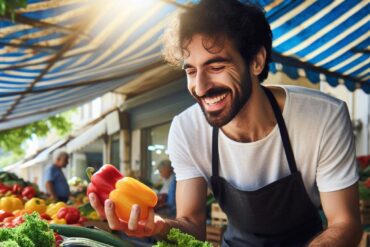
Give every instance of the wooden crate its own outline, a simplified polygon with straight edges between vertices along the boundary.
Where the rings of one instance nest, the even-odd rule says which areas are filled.
[[[370,201],[368,200],[360,200],[360,208],[361,220],[363,225],[370,225]]]
[[[211,224],[217,226],[223,226],[227,225],[227,215],[223,212],[218,203],[212,203],[211,208]]]
[[[221,242],[225,228],[226,227],[220,226],[207,225],[206,230],[206,240],[211,243],[214,247],[218,247],[221,246]]]

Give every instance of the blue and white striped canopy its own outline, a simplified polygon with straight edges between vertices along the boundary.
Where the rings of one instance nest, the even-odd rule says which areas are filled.
[[[160,55],[161,43],[159,38],[170,15],[190,1],[182,0],[48,0],[29,0],[28,7],[17,12],[14,22],[0,17],[0,130],[17,127],[57,113],[88,101],[133,80],[144,72],[162,65]],[[369,1],[337,0],[304,1],[300,0],[253,0],[264,7],[273,31],[274,40],[272,72],[281,70],[293,78],[306,77],[314,83],[325,81],[332,85],[345,84],[350,91],[361,88],[366,92],[370,93],[369,42]]]

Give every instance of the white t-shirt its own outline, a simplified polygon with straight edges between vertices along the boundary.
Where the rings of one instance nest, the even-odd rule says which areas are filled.
[[[324,192],[334,191],[346,188],[354,184],[358,179],[358,169],[355,162],[355,146],[351,122],[346,104],[342,101],[315,90],[294,86],[284,86],[286,97],[283,114],[297,165],[297,169],[301,172],[306,189],[312,201],[316,206],[320,205],[319,191]],[[219,153],[220,159],[219,174],[234,186],[241,190],[253,191],[290,174],[278,126],[276,125],[269,135],[258,141],[249,143],[241,143],[231,140],[219,130]],[[178,181],[198,177],[204,177],[209,185],[212,171],[211,155],[212,137],[212,128],[207,122],[199,105],[195,104],[174,118],[169,135],[169,154]]]

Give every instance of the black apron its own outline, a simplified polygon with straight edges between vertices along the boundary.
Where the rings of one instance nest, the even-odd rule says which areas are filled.
[[[213,128],[212,145],[212,170],[211,183],[213,192],[215,197],[223,211],[227,214],[229,222],[223,239],[222,246],[242,247],[251,246],[279,246],[283,247],[296,246],[304,246],[312,238],[323,230],[321,220],[317,209],[311,201],[307,193],[300,173],[297,169],[294,157],[286,127],[282,114],[274,96],[267,88],[263,87],[273,109],[276,118],[290,170],[291,174],[285,177],[267,185],[255,191],[243,191],[236,188],[219,175],[218,132],[218,128]]]

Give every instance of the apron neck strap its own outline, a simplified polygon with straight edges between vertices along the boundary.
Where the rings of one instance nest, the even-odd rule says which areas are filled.
[[[281,136],[286,156],[291,173],[293,173],[297,172],[297,168],[294,156],[290,142],[288,133],[285,122],[283,118],[283,116],[278,104],[273,94],[270,90],[263,86],[262,87],[269,100],[274,112],[280,132],[280,136]]]
[[[280,132],[286,156],[291,173],[297,172],[297,168],[292,148],[290,142],[289,137],[283,116],[278,104],[273,94],[270,90],[263,86],[262,87],[269,100],[273,110]],[[218,136],[219,128],[213,126],[212,141],[212,176],[219,176],[219,164],[218,141]]]
[[[212,138],[212,175],[215,176],[219,176],[219,160],[218,143],[218,136],[219,128],[217,127],[213,127]]]

